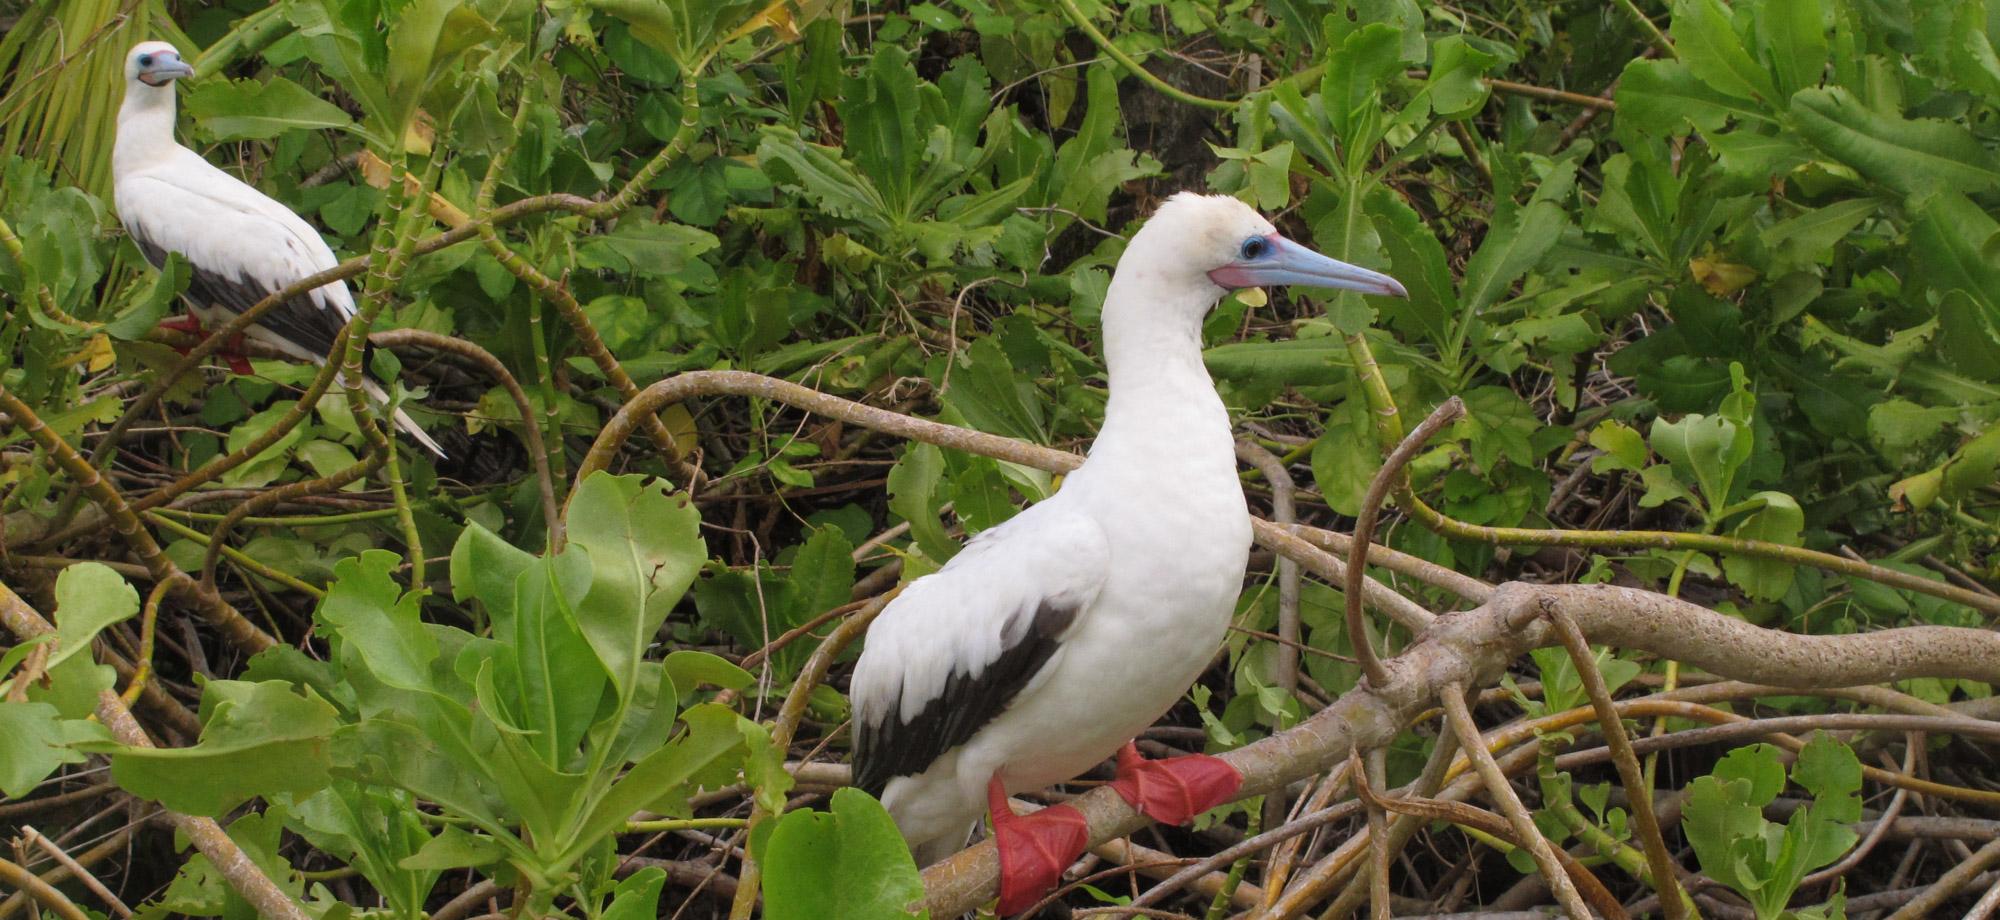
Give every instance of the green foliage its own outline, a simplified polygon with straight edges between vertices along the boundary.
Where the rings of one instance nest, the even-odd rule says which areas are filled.
[[[145,272],[108,204],[110,128],[124,47],[144,36],[175,40],[201,73],[182,84],[182,140],[309,218],[344,258],[444,229],[421,224],[544,195],[604,201],[653,164],[622,214],[537,211],[494,227],[502,249],[573,295],[593,329],[585,337],[496,251],[468,241],[417,256],[383,293],[381,327],[420,328],[484,346],[523,384],[567,510],[568,545],[551,552],[519,405],[479,369],[405,351],[420,423],[471,443],[447,461],[402,456],[413,504],[380,504],[381,474],[235,529],[232,548],[328,593],[307,626],[302,594],[225,560],[219,584],[288,645],[201,686],[203,735],[185,749],[120,748],[88,717],[114,674],[82,653],[96,636],[129,632],[138,596],[106,567],[71,565],[53,585],[58,637],[0,650],[0,682],[48,649],[47,671],[0,705],[0,793],[18,797],[99,751],[128,791],[201,814],[255,809],[231,829],[293,892],[314,897],[277,856],[281,831],[356,869],[397,916],[421,915],[438,880],[463,868],[599,914],[651,914],[662,892],[658,872],[612,879],[611,842],[633,812],[686,815],[688,794],[742,779],[774,811],[790,782],[762,724],[835,619],[770,652],[752,675],[697,646],[748,654],[842,606],[892,558],[913,579],[1058,485],[1039,471],[822,424],[759,400],[699,400],[661,415],[709,478],[693,501],[636,477],[566,478],[622,396],[601,368],[591,338],[641,386],[688,369],[747,369],[939,420],[1071,450],[1099,430],[1105,404],[1096,325],[1123,237],[1164,193],[1197,185],[1252,201],[1302,243],[1402,279],[1408,300],[1307,291],[1258,309],[1227,297],[1203,328],[1206,359],[1239,428],[1312,475],[1300,519],[1325,524],[1355,513],[1382,446],[1355,345],[1364,344],[1406,423],[1455,394],[1470,412],[1411,467],[1426,502],[1475,525],[1689,531],[1812,549],[1900,546],[1884,564],[1937,578],[1926,559],[1991,579],[2000,422],[2000,4],[1993,0],[1685,0],[1649,5],[1677,52],[1657,55],[1628,5],[1389,0],[1082,2],[1080,14],[1163,82],[1223,102],[1213,110],[1171,101],[1112,61],[1048,0],[857,5],[749,0],[359,0],[181,5],[43,1],[0,41],[0,211],[21,251],[0,251],[0,382],[69,443],[91,448],[131,395],[177,359],[148,335],[188,281],[184,263]],[[1657,549],[1594,557],[1585,579],[1722,592],[1746,619],[1821,634],[1913,623],[1987,626],[1962,605],[1748,555]],[[184,377],[123,445],[106,478],[136,496],[275,430],[312,369],[260,359],[253,377]],[[771,903],[833,885],[858,904],[901,910],[913,880],[871,803],[843,793],[831,810],[772,821]],[[8,578],[18,557],[105,558],[102,526],[51,545],[85,507],[17,425],[0,434]],[[1280,687],[1278,644],[1237,633],[1226,666],[1192,693],[1210,748],[1242,744],[1310,715],[1309,701]],[[338,392],[213,488],[298,487],[367,455],[360,427]],[[1716,817],[1697,851],[1713,875],[1769,904],[1839,809],[1820,804],[1812,834]],[[1329,694],[1356,685],[1346,636],[1339,591],[1308,581],[1301,590],[1302,673]],[[1402,551],[1494,580],[1522,576],[1527,558],[1400,525],[1381,537]],[[248,909],[194,857],[152,909],[211,915]],[[1606,789],[1551,773],[1542,791],[1616,842],[1628,830]],[[181,566],[198,566],[216,505],[145,518]],[[841,666],[809,699],[800,742],[840,754]],[[397,583],[413,532],[433,557],[450,545],[450,599]],[[1567,656],[1543,651],[1537,714],[1586,704]],[[429,208],[406,206],[353,157],[437,176]],[[1710,817],[1749,800],[1747,759],[1702,782]],[[1275,579],[1246,585],[1238,625],[1279,630]],[[1589,96],[1614,85],[1615,113],[1520,93],[1519,83]],[[1991,691],[1980,684],[1926,680],[1902,687],[1936,703]],[[1660,665],[1604,652],[1598,664],[1615,688]],[[619,467],[683,479],[669,458],[628,450]],[[805,865],[822,850],[858,868],[832,876]],[[739,690],[739,710],[711,706],[700,685]],[[1544,817],[1552,834],[1589,837],[1574,820]]]
[[[1848,826],[1861,818],[1860,790],[1863,771],[1850,748],[1822,734],[1802,748],[1791,770],[1791,781],[1813,796],[1782,825],[1766,820],[1761,811],[1784,790],[1786,775],[1779,748],[1763,743],[1734,750],[1720,761],[1711,775],[1695,779],[1683,817],[1683,828],[1705,872],[1751,901],[1760,920],[1785,917],[1816,918],[1844,916],[1842,896],[1811,910],[1787,911],[1786,906],[1806,875],[1841,858],[1859,838]]]
[[[914,916],[927,917],[929,912],[909,913],[905,906],[922,900],[924,888],[901,836],[887,812],[871,797],[856,789],[840,789],[833,794],[829,813],[801,810],[788,813],[764,836],[756,854],[771,876],[765,890],[765,915],[773,920],[806,920],[823,917],[881,918]]]

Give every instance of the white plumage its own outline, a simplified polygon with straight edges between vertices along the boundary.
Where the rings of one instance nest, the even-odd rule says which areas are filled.
[[[169,43],[144,41],[127,54],[125,97],[119,113],[113,156],[114,200],[122,222],[149,262],[161,267],[170,251],[182,255],[193,274],[185,295],[191,310],[203,323],[222,324],[289,284],[337,265],[339,260],[316,231],[290,209],[217,168],[174,140],[175,80],[193,73]],[[247,331],[245,336],[300,360],[323,363],[336,335],[356,311],[346,284],[336,280],[278,305]],[[400,409],[393,419],[398,427],[440,457],[443,450]],[[373,381],[364,379],[360,385],[379,405],[387,396]]]
[[[1266,284],[1311,284],[1401,295],[1392,279],[1317,255],[1277,235],[1272,225],[1235,199],[1182,193],[1167,201],[1132,240],[1119,263],[1102,312],[1110,393],[1103,426],[1085,461],[1054,496],[977,537],[939,571],[910,584],[871,627],[850,688],[855,711],[857,783],[880,796],[924,864],[962,847],[986,806],[988,782],[997,775],[1009,794],[1068,780],[1101,762],[1168,710],[1205,667],[1224,636],[1244,574],[1252,535],[1236,468],[1230,418],[1202,363],[1201,322],[1227,289]]]

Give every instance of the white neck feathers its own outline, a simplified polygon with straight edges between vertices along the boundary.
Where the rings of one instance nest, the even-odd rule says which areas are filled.
[[[135,80],[127,81],[127,90],[119,112],[113,158],[113,174],[123,174],[156,162],[170,155],[178,146],[173,136],[176,113],[175,89],[172,83],[157,87]]]

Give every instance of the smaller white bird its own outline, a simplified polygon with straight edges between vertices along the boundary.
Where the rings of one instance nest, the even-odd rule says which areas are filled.
[[[170,43],[149,40],[132,47],[125,62],[126,92],[119,112],[113,155],[114,201],[125,228],[150,263],[163,268],[169,253],[179,253],[192,269],[185,295],[191,316],[161,325],[200,335],[202,322],[225,323],[290,284],[337,265],[339,261],[319,234],[293,211],[209,163],[174,139],[176,108],[175,81],[195,73]],[[335,338],[356,310],[346,284],[334,281],[278,304],[247,331],[247,337],[300,360],[323,364]],[[394,424],[440,458],[444,452],[413,419],[397,409]],[[363,379],[360,387],[380,405],[388,398],[375,381]],[[237,373],[251,372],[241,354],[224,355]]]
[[[1305,285],[1405,297],[1404,287],[1387,276],[1325,257],[1279,235],[1272,224],[1235,198],[1179,193],[1163,204],[1124,250],[1101,311],[1109,394],[1103,425],[1085,461],[1052,497],[976,537],[940,570],[909,584],[871,626],[853,677],[855,783],[881,799],[922,864],[960,849],[984,809],[992,817],[1001,870],[1000,912],[1017,913],[1037,901],[1086,846],[1087,828],[1080,812],[1062,804],[1022,817],[1009,811],[1007,795],[1070,780],[1117,752],[1115,790],[1141,813],[1174,825],[1229,799],[1242,779],[1224,760],[1200,755],[1146,762],[1130,740],[1168,710],[1205,668],[1224,636],[1242,586],[1252,534],[1235,458],[1229,415],[1202,362],[1202,320],[1229,290],[1266,285]]]

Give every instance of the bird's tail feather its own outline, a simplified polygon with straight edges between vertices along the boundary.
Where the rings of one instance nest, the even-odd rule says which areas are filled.
[[[397,427],[441,460],[447,455],[438,444],[410,417],[400,408],[394,412],[393,420]],[[378,384],[371,380],[364,378],[361,384],[362,390],[379,405],[388,405],[388,395]]]

